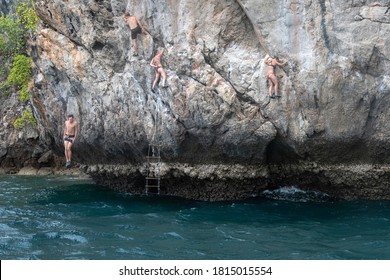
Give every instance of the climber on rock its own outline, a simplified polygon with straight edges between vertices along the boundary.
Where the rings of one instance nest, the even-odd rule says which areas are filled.
[[[65,122],[65,127],[63,136],[65,151],[66,164],[65,166],[66,168],[70,168],[72,164],[71,165],[72,150],[71,152],[72,145],[73,145],[77,135],[78,131],[78,123],[74,118],[73,114],[68,114],[67,119]]]
[[[275,96],[280,97],[280,95],[278,95],[278,83],[277,78],[275,74],[275,67],[277,66],[282,67],[287,64],[287,61],[283,62],[284,63],[280,62],[277,58],[270,57],[272,56],[267,55],[264,60],[264,63],[267,64],[267,73],[266,77],[269,84],[269,97],[272,98]],[[272,89],[274,86],[274,95],[272,93]]]
[[[147,34],[146,30],[145,29],[142,25],[137,17],[129,14],[130,13],[126,13],[123,17],[126,22],[130,28],[131,32],[131,37],[133,42],[133,46],[134,56],[137,56],[138,54],[138,48],[137,35],[142,33],[143,34]]]
[[[151,66],[154,67],[155,71],[155,79],[152,85],[152,92],[154,92],[155,87],[157,84],[161,75],[162,78],[162,87],[164,88],[168,86],[164,83],[166,83],[167,75],[165,71],[162,66],[161,62],[161,58],[163,54],[164,51],[162,49],[161,51],[157,51],[156,55],[153,58],[150,63]]]

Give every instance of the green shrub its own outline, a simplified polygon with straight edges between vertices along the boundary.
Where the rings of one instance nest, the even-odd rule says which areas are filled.
[[[1,67],[5,67],[5,62],[11,59],[18,54],[25,53],[25,48],[24,31],[22,27],[13,16],[9,15],[6,16],[0,15],[0,47]]]
[[[28,84],[28,83],[31,78],[31,67],[32,59],[23,55],[17,55],[14,60],[10,75],[9,75],[7,80],[10,85],[18,89],[21,89]]]
[[[29,100],[28,82],[31,78],[31,66],[32,60],[26,56],[26,46],[25,42],[28,35],[28,31],[31,30],[35,31],[39,19],[34,8],[34,1],[30,0],[16,0],[16,14],[4,16],[0,14],[0,93],[9,94],[13,89],[19,91],[19,100],[24,101]]]
[[[20,91],[19,92],[19,100],[22,102],[28,101],[30,98],[30,93],[27,86],[28,85],[24,85]]]
[[[23,113],[22,117],[18,118],[14,121],[14,127],[17,129],[21,129],[27,124],[32,125],[30,126],[36,127],[37,125],[36,121],[30,109],[28,109]]]
[[[30,0],[29,1],[27,0],[28,1],[23,1],[17,5],[16,13],[18,17],[18,22],[20,22],[26,29],[30,29],[34,31],[36,30],[37,23],[39,22],[39,19],[36,12],[34,8],[34,1]]]
[[[24,101],[29,100],[28,84],[31,78],[31,67],[32,59],[23,55],[17,55],[14,60],[10,75],[8,76],[7,81],[0,84],[0,89],[5,89],[8,87],[12,87],[17,90],[19,90],[19,100]]]

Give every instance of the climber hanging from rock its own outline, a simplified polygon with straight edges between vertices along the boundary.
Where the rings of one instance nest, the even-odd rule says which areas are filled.
[[[267,73],[266,77],[269,84],[269,96],[270,98],[274,98],[275,96],[280,97],[280,95],[278,95],[278,83],[277,78],[275,74],[275,67],[277,66],[282,67],[288,63],[287,61],[283,62],[284,63],[281,62],[276,58],[271,57],[270,55],[266,55],[264,59],[264,63],[267,64]],[[272,94],[272,88],[274,88],[274,94]]]
[[[138,48],[137,35],[142,33],[143,34],[147,34],[147,32],[140,22],[140,20],[135,16],[131,15],[128,13],[126,13],[123,17],[126,22],[130,28],[131,32],[131,36],[133,43],[133,54],[134,56],[138,56]]]
[[[154,92],[154,90],[160,78],[161,75],[162,79],[162,87],[165,88],[167,87],[166,83],[167,75],[165,71],[162,66],[161,62],[161,58],[163,54],[164,50],[159,50],[161,51],[157,51],[156,55],[153,58],[150,63],[151,66],[154,67],[155,71],[155,79],[153,82],[151,90]]]

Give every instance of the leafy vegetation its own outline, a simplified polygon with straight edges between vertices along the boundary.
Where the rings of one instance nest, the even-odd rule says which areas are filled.
[[[6,81],[1,83],[0,84],[0,90],[4,90],[4,93],[8,93],[11,88],[15,89],[19,91],[19,100],[24,101],[29,100],[28,84],[31,78],[31,67],[32,59],[24,55],[17,55],[14,59],[13,63],[13,67],[11,69]]]
[[[31,68],[32,60],[28,55],[26,45],[27,38],[32,36],[35,32],[39,19],[34,8],[34,0],[16,0],[16,13],[4,16],[0,14],[0,92],[7,94],[14,92],[19,92],[19,101],[24,102],[30,100],[29,84],[32,73]],[[26,110],[21,117],[15,120],[14,127],[18,128],[22,128],[25,123],[36,124],[35,120],[30,110]]]
[[[37,124],[35,118],[34,118],[30,109],[28,109],[23,113],[22,117],[18,118],[14,121],[14,127],[18,129],[21,129],[27,124],[35,127]]]
[[[27,29],[34,31],[36,30],[37,24],[39,21],[39,19],[36,12],[34,8],[34,1],[30,0],[31,1],[23,1],[17,5],[17,11],[16,13],[18,18],[18,22],[20,23]]]
[[[23,28],[12,15],[4,16],[0,15],[0,47],[1,67],[7,66],[6,63],[7,61],[12,60],[12,58],[18,54],[25,53],[25,41],[24,32],[25,32]]]
[[[31,76],[31,67],[32,59],[23,55],[17,55],[14,60],[13,64],[13,68],[11,69],[11,73],[8,77],[8,82],[13,86],[19,89],[23,88],[28,82],[30,80]]]

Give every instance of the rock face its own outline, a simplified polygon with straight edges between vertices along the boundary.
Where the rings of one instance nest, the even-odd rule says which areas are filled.
[[[75,160],[85,164],[88,172],[99,182],[117,189],[138,193],[144,192],[143,170],[148,144],[152,141],[161,142],[163,163],[161,168],[163,193],[208,200],[233,199],[256,195],[266,188],[274,188],[283,183],[299,184],[303,188],[323,190],[342,198],[390,198],[388,175],[390,131],[389,119],[390,89],[390,20],[389,1],[321,1],[215,0],[146,1],[98,0],[42,0],[37,3],[37,10],[43,22],[33,51],[36,88],[33,95],[34,113],[40,124],[41,138],[47,140],[58,153],[62,152],[62,131],[66,113],[74,113],[80,124],[80,134],[73,148]],[[288,66],[276,69],[281,97],[269,100],[263,59],[267,53],[288,60]],[[163,65],[168,75],[168,88],[151,92],[151,86],[155,74],[149,63],[157,49],[164,49]],[[130,32],[122,17],[126,11],[139,17],[150,34],[138,35],[139,56],[133,56]],[[378,178],[368,183],[365,178]]]
[[[14,5],[13,0],[0,0],[0,14],[5,15],[6,15],[12,10],[14,10]]]
[[[19,104],[17,95],[5,95],[0,93],[0,113],[2,117],[0,127],[0,173],[15,173],[25,165],[34,165],[35,159],[37,160],[44,151],[39,145],[38,132],[34,127],[28,126],[25,127],[21,130],[15,130],[13,124],[14,122],[28,106],[22,105]]]

